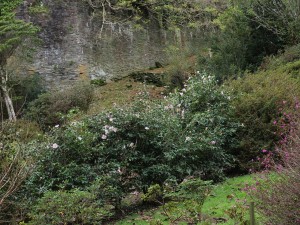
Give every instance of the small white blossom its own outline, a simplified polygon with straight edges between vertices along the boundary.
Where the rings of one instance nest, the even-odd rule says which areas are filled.
[[[130,143],[129,147],[133,148],[134,147],[134,143]]]
[[[186,137],[185,140],[186,142],[191,141],[191,137]]]
[[[214,145],[216,144],[216,141],[211,141],[211,144]]]
[[[117,170],[118,173],[121,174],[122,174],[122,172],[120,166]]]
[[[149,130],[149,127],[145,127],[145,130]]]
[[[80,142],[82,139],[82,137],[79,136],[78,139]]]
[[[166,110],[175,108],[174,107],[174,106],[170,104],[170,105],[165,106],[164,109]]]
[[[185,117],[185,111],[184,108],[181,112],[181,116],[183,120]]]
[[[56,149],[60,146],[58,144],[54,143],[52,146],[53,149]]]
[[[107,136],[106,135],[102,135],[101,137],[103,140],[107,139]]]
[[[55,125],[55,128],[58,128],[59,126],[59,124]]]

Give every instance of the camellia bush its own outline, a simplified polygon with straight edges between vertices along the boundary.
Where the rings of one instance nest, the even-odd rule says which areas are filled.
[[[111,204],[116,211],[120,210],[122,198],[134,191],[146,192],[151,185],[157,184],[162,186],[165,181],[169,179],[176,180],[179,184],[186,176],[194,176],[202,179],[218,181],[223,179],[227,170],[234,164],[234,159],[228,151],[235,143],[235,134],[239,125],[231,119],[230,95],[218,87],[215,78],[204,74],[190,79],[184,89],[166,97],[165,101],[159,103],[153,102],[142,96],[133,106],[126,108],[116,108],[111,111],[88,117],[79,121],[74,121],[61,127],[57,125],[52,130],[44,149],[41,149],[41,155],[33,175],[27,180],[26,191],[33,202],[49,191],[69,191],[79,189],[85,191],[89,190],[92,185],[102,191],[96,195],[97,199],[105,204]]]
[[[234,166],[235,161],[230,153],[230,149],[236,147],[237,142],[236,137],[236,133],[240,126],[238,122],[233,119],[233,108],[231,104],[232,100],[230,93],[218,85],[215,77],[204,73],[200,74],[199,71],[197,77],[191,78],[185,88],[181,92],[174,94],[171,98],[178,107],[178,113],[181,114],[181,121],[183,132],[186,136],[183,146],[190,153],[189,164],[193,166],[193,171],[198,171],[203,179],[222,180],[227,170]]]

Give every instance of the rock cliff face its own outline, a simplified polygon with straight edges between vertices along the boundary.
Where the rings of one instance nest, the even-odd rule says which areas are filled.
[[[154,65],[156,61],[165,62],[165,47],[170,44],[178,43],[182,44],[188,39],[193,37],[190,33],[188,36],[182,32],[175,33],[167,32],[160,29],[154,24],[143,30],[135,30],[129,25],[122,25],[113,22],[102,25],[101,17],[93,17],[88,6],[84,4],[82,0],[42,0],[42,4],[49,9],[49,12],[32,18],[41,28],[40,36],[43,41],[41,46],[38,50],[32,69],[42,75],[46,81],[48,85],[57,85],[66,84],[73,80],[84,79],[102,79],[107,80],[124,76],[133,71],[150,67]]]

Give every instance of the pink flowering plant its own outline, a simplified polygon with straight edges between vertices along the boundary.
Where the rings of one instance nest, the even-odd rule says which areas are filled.
[[[275,151],[263,150],[261,152],[265,155],[259,159],[263,169],[264,169],[257,178],[256,184],[251,186],[245,188],[256,201],[259,211],[267,220],[265,224],[275,225],[288,224],[300,224],[300,168],[299,164],[300,158],[300,153],[299,149],[300,145],[300,129],[299,112],[296,107],[294,113],[284,113],[282,118],[277,123],[279,127],[278,131],[279,131],[282,138],[278,143]]]
[[[299,80],[289,74],[275,71],[261,71],[257,73],[245,76],[244,78],[231,81],[226,84],[227,89],[232,91],[232,93],[235,97],[230,104],[233,106],[235,118],[243,125],[238,131],[239,145],[233,150],[239,164],[238,169],[242,172],[246,172],[254,167],[256,170],[260,168],[260,164],[256,160],[256,156],[263,157],[265,154],[260,150],[265,149],[272,152],[275,146],[278,141],[284,141],[283,135],[285,135],[284,129],[288,127],[286,122],[294,111],[299,105],[298,101],[295,97],[300,96]]]

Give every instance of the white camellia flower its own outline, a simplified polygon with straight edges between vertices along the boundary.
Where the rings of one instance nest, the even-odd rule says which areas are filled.
[[[191,137],[186,137],[185,141],[187,141],[185,142],[191,141]]]
[[[58,144],[54,143],[52,146],[53,149],[56,149],[60,146]]]
[[[134,143],[130,143],[129,147],[133,148],[134,147]]]

